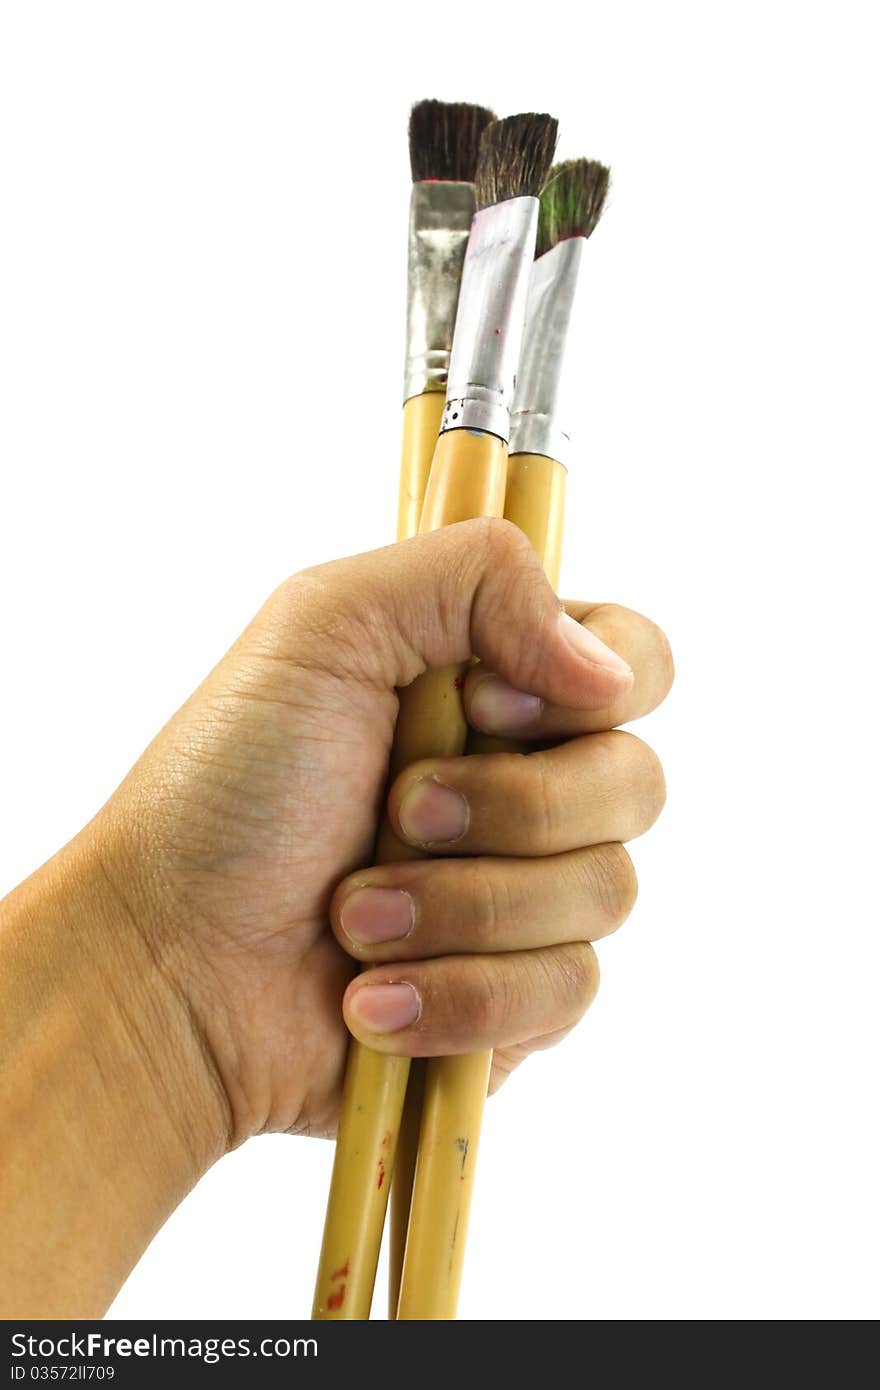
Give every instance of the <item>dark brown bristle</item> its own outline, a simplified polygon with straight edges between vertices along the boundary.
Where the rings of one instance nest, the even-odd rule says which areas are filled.
[[[484,107],[463,103],[448,103],[436,100],[423,100],[412,106],[409,125],[409,147],[413,183],[428,180],[474,182],[482,131],[496,118],[493,112]]]
[[[475,179],[476,206],[478,210],[520,196],[538,196],[550,169],[556,144],[558,124],[555,118],[545,114],[526,113],[512,116],[488,125],[482,135]]]
[[[551,249],[559,242],[574,236],[589,237],[600,219],[609,187],[610,173],[608,168],[599,162],[586,159],[576,159],[561,163],[552,169],[547,183],[541,191],[536,252],[538,257]]]

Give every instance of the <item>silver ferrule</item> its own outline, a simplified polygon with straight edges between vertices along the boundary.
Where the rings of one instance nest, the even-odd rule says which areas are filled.
[[[533,263],[538,207],[538,198],[518,197],[485,208],[474,216],[466,253],[450,363],[446,405],[440,430],[468,429],[489,432],[507,441],[526,307],[530,269]]]
[[[450,354],[466,246],[475,206],[473,183],[438,181],[414,183],[412,190],[409,231],[406,351],[404,375],[404,400],[431,390],[446,392]]]
[[[562,241],[535,260],[530,278],[524,334],[511,422],[510,452],[543,455],[566,463],[570,439],[559,425],[558,402],[562,383],[565,348],[584,240],[580,235]]]

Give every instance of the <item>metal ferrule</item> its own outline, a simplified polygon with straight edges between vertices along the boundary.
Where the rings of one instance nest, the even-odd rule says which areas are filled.
[[[440,431],[467,429],[489,432],[507,441],[526,306],[530,270],[533,262],[538,209],[538,198],[518,197],[485,208],[474,216],[466,253],[450,363],[447,400]]]
[[[577,235],[561,242],[534,261],[529,287],[525,327],[511,422],[510,453],[527,453],[548,456],[565,464],[570,441],[559,425],[558,402],[563,376],[564,354],[584,239]]]
[[[473,183],[437,181],[414,183],[412,190],[409,231],[406,353],[404,379],[404,401],[426,391],[446,391],[450,354],[466,246],[475,206]]]

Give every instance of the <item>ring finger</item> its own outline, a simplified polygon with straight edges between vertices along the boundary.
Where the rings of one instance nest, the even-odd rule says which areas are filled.
[[[638,891],[633,865],[625,849],[619,844],[605,844],[542,859],[526,860],[492,858],[450,859],[395,863],[355,873],[340,885],[332,902],[330,916],[335,936],[349,955],[366,964],[427,958],[458,953],[492,954],[586,940],[595,941],[616,930],[628,916]]]

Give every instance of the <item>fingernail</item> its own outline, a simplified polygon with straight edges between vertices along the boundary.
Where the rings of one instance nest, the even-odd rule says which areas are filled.
[[[461,838],[467,829],[469,818],[467,803],[460,793],[429,778],[423,778],[415,783],[406,793],[401,803],[398,814],[401,831],[406,838],[424,844],[450,843]]]
[[[345,934],[354,941],[361,944],[371,944],[400,939],[408,935],[414,925],[414,904],[409,894],[401,890],[377,888],[364,888],[353,891],[345,900],[341,910],[340,921]]]
[[[412,1025],[419,1019],[421,1012],[421,999],[415,988],[408,983],[366,985],[355,992],[349,1003],[349,1012],[365,1029],[377,1033],[391,1033]]]
[[[632,670],[628,663],[610,648],[588,629],[584,627],[567,613],[560,613],[560,630],[571,646],[579,656],[594,664],[619,675],[626,674],[633,675]]]
[[[544,704],[539,697],[516,689],[497,676],[487,675],[477,683],[471,698],[469,714],[472,722],[485,732],[491,733],[517,730],[534,723],[538,719]]]

